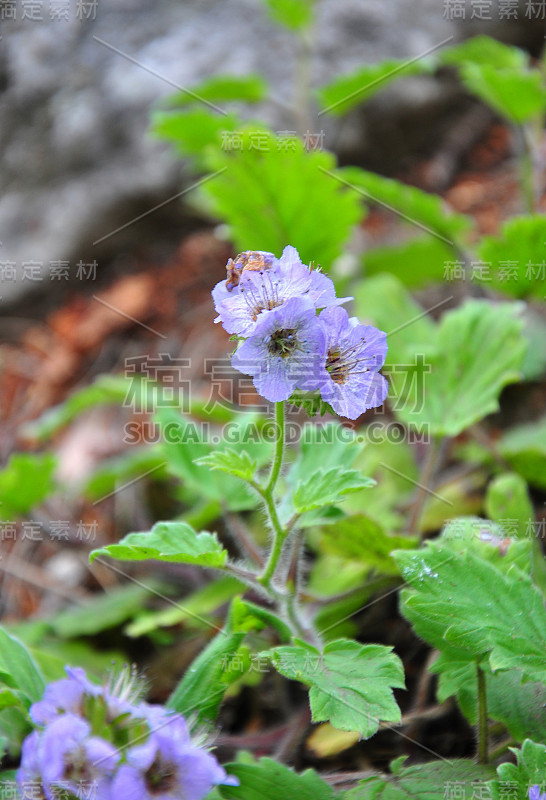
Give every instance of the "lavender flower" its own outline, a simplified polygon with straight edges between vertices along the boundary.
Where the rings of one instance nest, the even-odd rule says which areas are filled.
[[[356,318],[349,318],[344,308],[329,308],[322,311],[319,316],[326,338],[326,358],[320,378],[319,387],[322,398],[325,402],[329,403],[335,412],[352,420],[356,419],[368,409],[381,405],[385,400],[388,390],[387,380],[377,372],[385,361],[387,349],[386,334],[372,326],[360,324]]]
[[[77,797],[89,796],[90,790],[96,790],[96,797],[106,797],[109,790],[109,779],[115,768],[120,756],[116,748],[108,742],[91,734],[91,727],[88,722],[73,714],[65,714],[54,719],[40,736],[35,732],[28,737],[23,745],[21,766],[18,772],[17,779],[19,786],[24,788],[28,781],[40,780],[46,800],[54,800],[62,792],[69,792]]]
[[[535,785],[528,790],[528,794],[529,800],[546,800],[546,792],[540,794],[540,789],[539,785]]]
[[[264,313],[280,307],[292,297],[308,297],[316,309],[320,309],[341,304],[350,298],[336,299],[334,284],[328,277],[316,269],[311,269],[303,264],[296,249],[291,246],[286,246],[279,260],[273,254],[261,251],[246,251],[228,262],[228,280],[219,282],[212,291],[213,298],[218,315],[214,322],[221,322],[228,333],[246,337],[252,334]]]
[[[233,356],[232,365],[236,370],[254,376],[254,385],[261,395],[274,403],[288,399],[295,389],[317,389],[317,381],[325,356],[326,337],[323,328],[318,320],[314,303],[309,297],[292,297],[284,303],[259,319],[251,337],[243,342]]]
[[[127,751],[126,762],[118,770],[112,783],[112,797],[121,797],[128,800],[200,800],[217,784],[237,785],[237,779],[228,775],[211,754],[191,744],[183,718],[176,714],[170,715],[165,714],[162,726],[154,729],[145,743],[131,748]]]

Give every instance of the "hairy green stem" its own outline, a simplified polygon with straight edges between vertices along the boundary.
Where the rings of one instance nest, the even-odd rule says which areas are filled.
[[[274,457],[268,482],[264,489],[264,493],[272,495],[276,485],[280,472],[283,460],[285,440],[285,409],[284,402],[279,402],[275,404],[275,421],[277,434]]]
[[[478,663],[476,664],[477,672],[478,702],[478,762],[484,764],[488,764],[488,747],[487,706],[486,683],[486,678],[485,674]]]
[[[282,528],[278,515],[273,494],[282,466],[285,442],[285,411],[283,401],[275,404],[275,418],[277,435],[273,460],[269,479],[265,487],[254,484],[255,488],[259,491],[265,503],[270,523],[273,530],[273,542],[268,560],[258,580],[267,588],[278,564],[284,542],[288,534],[288,530]]]

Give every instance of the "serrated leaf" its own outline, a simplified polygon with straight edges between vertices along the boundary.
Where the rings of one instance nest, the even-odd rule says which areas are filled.
[[[313,0],[264,0],[267,6],[272,19],[277,22],[292,30],[300,31],[309,26],[313,18]]]
[[[544,658],[546,647],[546,611],[541,593],[525,573],[513,564],[505,574],[494,565],[470,551],[459,553],[444,544],[428,542],[426,547],[420,551],[396,551],[393,555],[410,587],[402,593],[402,613],[413,625],[417,634],[442,651],[452,649],[457,652],[447,652],[446,659],[465,660],[488,658],[491,669],[520,669],[527,681],[543,681],[546,677],[546,664]]]
[[[221,471],[233,475],[247,481],[251,481],[256,478],[257,466],[257,462],[251,458],[248,452],[244,450],[236,451],[230,448],[221,451],[217,450],[205,456],[195,459],[195,463],[201,466],[207,466],[210,470]]]
[[[226,765],[226,772],[239,778],[239,786],[234,787],[222,785],[219,789],[221,796],[229,800],[278,800],[279,798],[305,800],[334,800],[335,794],[332,788],[311,769],[299,774],[280,763],[268,758],[262,758],[255,764],[234,763]]]
[[[528,739],[523,744],[521,749],[510,748],[516,754],[517,764],[503,763],[497,769],[499,780],[493,780],[488,785],[491,791],[491,800],[502,800],[506,795],[506,785],[510,784],[515,789],[514,800],[529,800],[529,789],[534,786],[539,786],[540,793],[546,790],[546,746],[541,743],[536,743]]]
[[[294,494],[294,507],[297,512],[301,513],[341,502],[346,494],[364,488],[373,486],[375,481],[365,477],[355,470],[341,470],[336,467],[328,470],[318,469],[304,481],[300,481],[297,485]]]
[[[421,426],[429,425],[432,435],[455,436],[488,414],[498,409],[498,398],[503,387],[520,379],[520,372],[528,342],[522,334],[523,322],[515,317],[520,308],[511,304],[493,305],[486,301],[470,300],[460,307],[444,315],[437,329],[437,350],[427,356],[428,364],[418,365],[407,373],[416,380],[410,381],[406,400],[402,388],[400,401],[397,406],[397,414],[404,423]],[[497,358],[500,351],[503,357]]]
[[[5,468],[0,471],[0,519],[11,520],[24,516],[49,496],[54,490],[53,476],[56,466],[56,458],[51,454],[32,454],[18,453],[11,456]]]
[[[294,136],[288,148],[285,140],[264,129],[243,129],[241,133],[241,148],[234,149],[211,148],[207,156],[207,166],[211,173],[219,173],[198,190],[209,200],[211,213],[228,224],[236,250],[258,249],[280,254],[288,243],[296,247],[304,263],[315,261],[327,267],[339,256],[352,228],[364,216],[358,193],[336,180],[336,160],[330,152],[318,150],[307,152],[303,142]]]
[[[209,146],[222,147],[222,141],[227,142],[231,134],[238,128],[240,121],[237,115],[230,113],[223,115],[201,108],[194,108],[181,111],[159,111],[152,114],[152,120],[151,133],[158,138],[164,139],[172,143],[181,156],[195,156],[199,159]]]
[[[546,489],[546,416],[536,422],[517,426],[503,435],[498,444],[499,453],[511,466],[531,484]]]
[[[507,472],[496,476],[488,486],[485,501],[485,508],[488,516],[505,528],[507,534],[523,537],[528,533],[530,525],[534,520],[534,511],[529,495],[526,481],[516,473]]]
[[[201,82],[192,86],[190,91],[184,91],[176,92],[168,98],[168,106],[181,106],[199,102],[223,103],[236,101],[250,103],[256,103],[264,99],[267,91],[267,86],[262,76],[256,74],[240,75],[221,74],[207,78]]]
[[[357,167],[347,167],[338,171],[340,176],[363,195],[368,203],[375,203],[390,208],[410,224],[438,237],[448,245],[453,245],[453,238],[459,235],[470,228],[470,219],[451,210],[440,197],[411,186],[406,185],[396,180],[384,177]]]
[[[271,659],[277,671],[289,678],[302,682],[310,688],[309,696],[313,722],[329,721],[337,729],[359,731],[364,738],[368,738],[376,732],[381,721],[397,723],[400,719],[400,710],[393,696],[392,688],[404,688],[404,673],[402,664],[391,648],[379,645],[362,645],[355,641],[340,639],[327,644],[322,652],[308,644],[299,640],[292,646],[280,647],[267,651],[263,655]]]
[[[476,279],[485,285],[518,298],[533,297],[540,299],[544,298],[545,270],[546,219],[542,214],[533,216],[515,217],[504,223],[499,235],[483,237],[479,244],[478,253],[482,262],[489,266],[489,274]]]
[[[159,522],[154,525],[151,531],[147,532],[130,533],[118,543],[94,550],[90,554],[90,562],[101,556],[108,556],[120,560],[156,560],[174,563],[184,563],[195,564],[205,567],[223,567],[227,558],[227,553],[218,540],[216,534],[205,532],[197,533],[189,524],[182,522]]]
[[[0,681],[9,680],[9,686],[20,690],[30,701],[34,702],[42,698],[45,686],[43,679],[34,661],[23,644],[13,637],[7,634],[4,629],[0,627]]]
[[[466,87],[495,110],[514,123],[522,124],[539,115],[543,112],[546,106],[546,94],[541,73],[537,70],[524,70],[500,69],[489,64],[464,63],[460,69],[461,78]]]
[[[411,75],[420,74],[428,68],[422,61],[397,60],[393,59],[360,67],[348,74],[338,77],[318,90],[319,102],[323,113],[330,113],[337,116],[346,113],[356,106],[365,102],[388,86],[392,81]]]
[[[450,762],[438,760],[430,763],[398,768],[396,774],[366,778],[355,788],[344,794],[344,800],[417,800],[445,800],[451,783],[454,791],[463,790],[459,797],[472,797],[473,783],[479,784],[491,777],[493,771],[491,767],[478,765],[469,760],[457,760]]]

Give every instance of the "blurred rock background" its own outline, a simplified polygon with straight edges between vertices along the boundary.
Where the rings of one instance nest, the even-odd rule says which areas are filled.
[[[17,280],[1,280],[2,307],[39,315],[53,292],[57,303],[66,288],[66,282],[21,280],[22,261],[97,262],[100,275],[122,272],[139,259],[164,260],[171,255],[185,233],[204,225],[180,198],[166,202],[195,180],[162,142],[155,141],[147,134],[150,110],[177,88],[189,88],[210,75],[260,73],[271,86],[272,99],[257,111],[275,130],[293,129],[292,90],[295,59],[295,38],[270,21],[260,0],[165,0],[159,4],[148,0],[4,0],[0,6],[0,146],[2,150],[0,216],[0,261],[17,265]],[[500,19],[497,0],[491,5],[491,20],[478,19],[474,0],[456,4],[440,0],[319,0],[312,72],[317,86],[364,63],[390,58],[415,58],[445,42],[484,32],[521,46],[538,55],[544,43],[544,22],[525,15],[526,2],[519,3],[517,18]],[[447,187],[457,158],[491,120],[491,114],[465,95],[451,75],[404,79],[340,122],[322,118],[319,124],[326,132],[326,146],[337,151],[342,161],[352,161],[387,174],[402,174],[416,157],[435,154],[428,187],[437,191]],[[142,214],[144,218],[112,235],[113,231]],[[454,8],[465,7],[464,19]]]

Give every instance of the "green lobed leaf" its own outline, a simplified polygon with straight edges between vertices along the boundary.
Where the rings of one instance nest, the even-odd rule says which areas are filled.
[[[427,546],[419,551],[396,551],[393,555],[410,587],[401,593],[401,612],[412,624],[417,634],[444,653],[444,662],[488,659],[492,669],[520,669],[527,681],[544,681],[546,677],[544,654],[546,647],[546,611],[541,593],[528,576],[513,563],[505,572],[471,551],[457,552],[445,543],[427,542]]]
[[[448,245],[453,245],[453,239],[470,228],[470,219],[451,210],[442,198],[419,189],[356,167],[347,167],[338,171],[340,176],[361,195],[365,197],[367,203],[375,203],[390,208],[410,224],[436,237]]]
[[[151,132],[154,136],[168,141],[174,144],[178,153],[183,156],[193,156],[198,158],[198,163],[208,147],[216,147],[221,148],[224,140],[237,129],[240,123],[238,116],[232,113],[221,115],[203,108],[192,108],[181,111],[159,111],[152,114],[152,123]]]
[[[294,492],[294,507],[297,512],[301,513],[329,505],[342,502],[346,494],[352,492],[375,485],[375,481],[365,477],[355,470],[343,470],[334,467],[326,471],[322,468],[315,471],[305,480],[298,483]]]
[[[207,467],[212,470],[222,471],[240,478],[246,481],[252,481],[256,478],[257,466],[257,462],[253,460],[247,451],[243,450],[236,451],[230,448],[225,448],[227,449],[214,451],[195,460],[198,465]]]
[[[346,75],[339,76],[318,90],[319,102],[323,113],[329,113],[338,116],[346,113],[356,106],[365,102],[392,82],[403,77],[423,73],[427,68],[423,61],[413,61],[392,59],[377,63],[363,66]]]
[[[151,531],[127,534],[119,543],[100,548],[92,551],[89,558],[91,562],[100,556],[108,556],[120,560],[156,560],[174,563],[184,563],[195,564],[205,567],[223,568],[227,558],[227,553],[218,540],[216,534],[205,532],[197,533],[189,524],[182,522],[159,522],[154,525]]]
[[[505,44],[488,36],[474,36],[463,42],[441,51],[437,58],[440,64],[450,64],[459,66],[466,63],[472,63],[480,65],[489,65],[499,69],[524,69],[528,63],[529,59],[528,54],[519,48]]]
[[[402,397],[397,409],[398,416],[404,423],[420,426],[429,425],[432,435],[455,436],[488,414],[498,409],[498,398],[503,387],[520,379],[520,372],[528,342],[522,334],[522,321],[516,317],[520,307],[512,304],[494,305],[486,301],[470,300],[460,307],[445,314],[437,329],[437,351],[427,356],[428,364],[419,365],[411,370],[414,380],[409,385],[406,398],[402,387]],[[497,357],[500,351],[503,355],[502,359]]]
[[[48,497],[54,490],[54,484],[53,477],[56,466],[56,458],[51,454],[34,454],[18,453],[11,456],[5,468],[0,471],[0,519],[11,520],[24,516]]]
[[[368,738],[376,732],[381,721],[397,723],[400,719],[400,710],[393,696],[392,688],[404,688],[404,673],[402,664],[391,648],[380,645],[362,645],[355,641],[341,639],[326,644],[322,652],[303,641],[295,640],[295,645],[278,647],[263,653],[264,657],[270,658],[277,671],[289,678],[300,681],[310,688],[309,696],[313,722],[329,721],[337,729],[359,731],[364,738]]]
[[[496,290],[519,298],[532,297],[543,299],[545,292],[545,255],[544,244],[546,240],[546,217],[538,215],[514,217],[504,223],[499,234],[492,236],[486,236],[481,239],[478,250],[479,257],[489,268],[488,274],[479,279],[483,284]]]
[[[30,701],[34,702],[42,698],[45,686],[43,679],[34,661],[25,646],[15,638],[9,635],[4,629],[0,627],[0,680],[8,682],[10,687],[20,690]]]
[[[184,91],[176,92],[168,98],[168,106],[182,106],[197,102],[205,101],[215,103],[239,101],[250,103],[257,103],[265,98],[267,91],[267,85],[262,76],[255,74],[241,75],[222,74],[212,76],[191,87],[191,91]]]
[[[233,787],[224,785],[219,787],[220,795],[228,800],[278,800],[278,798],[305,800],[334,800],[335,794],[332,788],[311,769],[299,774],[280,763],[268,758],[262,758],[255,764],[234,763],[226,765],[226,772],[239,778],[239,786]]]
[[[477,765],[471,760],[438,761],[395,769],[395,764],[391,765],[394,775],[376,776],[365,779],[355,788],[344,794],[344,800],[417,800],[446,800],[448,791],[463,791],[457,797],[477,797],[473,790],[479,791],[480,786],[485,789],[484,782],[492,776],[493,770],[490,766]]]
[[[490,64],[465,63],[461,67],[460,72],[462,80],[466,87],[494,109],[514,123],[521,124],[526,122],[542,113],[546,107],[546,91],[541,73],[537,70],[517,71],[510,69],[500,69]]]
[[[207,168],[217,175],[200,188],[199,192],[209,200],[211,213],[229,225],[232,239],[237,250],[258,249],[280,254],[287,243],[296,247],[304,263],[317,262],[328,268],[336,257],[340,255],[354,225],[363,218],[363,210],[357,193],[338,181],[334,154],[318,149],[307,152],[304,142],[296,137],[282,138],[265,129],[241,129],[241,147],[237,149],[210,149],[207,156]]]
[[[546,488],[546,416],[535,422],[516,426],[502,436],[498,445],[499,453],[511,466],[531,484],[540,488]]]
[[[507,784],[512,787],[511,797],[515,800],[529,800],[528,790],[537,784],[542,792],[546,790],[546,746],[542,743],[536,743],[527,738],[520,749],[511,748],[517,759],[517,764],[503,763],[497,768],[498,780],[491,781],[488,785],[490,789],[492,800],[502,800],[506,795],[506,788]]]

